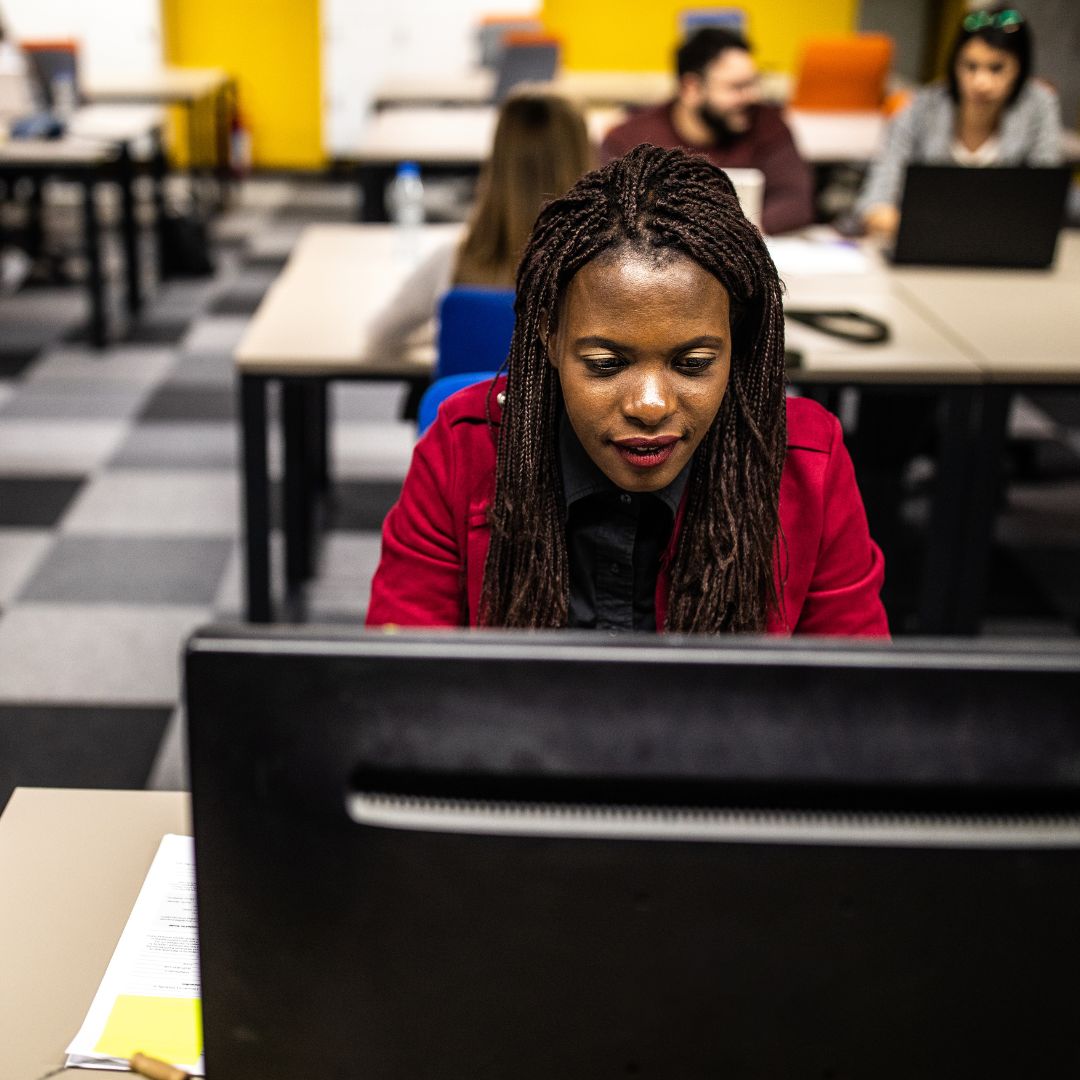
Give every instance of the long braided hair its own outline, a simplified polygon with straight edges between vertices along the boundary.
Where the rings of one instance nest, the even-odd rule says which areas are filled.
[[[644,145],[580,179],[566,195],[547,204],[539,215],[517,273],[516,324],[507,363],[508,375],[498,440],[495,491],[490,513],[491,539],[485,568],[481,622],[489,626],[537,628],[566,626],[569,601],[569,572],[556,435],[560,393],[557,373],[548,361],[547,341],[554,338],[562,300],[575,273],[606,250],[621,248],[661,257],[670,252],[686,255],[715,276],[729,293],[732,311],[732,352],[729,385],[718,414],[694,456],[688,483],[684,516],[670,566],[671,587],[664,629],[674,632],[758,632],[764,630],[769,607],[780,605],[773,567],[779,541],[779,488],[786,447],[783,322],[780,281],[760,233],[744,218],[728,176],[699,155]]]

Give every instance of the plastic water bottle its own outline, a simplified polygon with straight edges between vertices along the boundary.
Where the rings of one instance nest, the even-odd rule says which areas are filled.
[[[71,73],[59,73],[52,79],[50,84],[52,99],[52,112],[60,119],[64,121],[68,120],[74,112],[78,103],[74,79]]]
[[[397,227],[402,255],[414,261],[419,256],[419,233],[424,220],[424,192],[418,164],[412,160],[398,164],[395,177],[389,186],[388,199],[391,218]]]

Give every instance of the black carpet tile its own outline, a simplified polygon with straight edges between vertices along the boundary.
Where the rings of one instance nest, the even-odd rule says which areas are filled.
[[[329,528],[346,531],[381,531],[383,522],[389,510],[399,497],[401,490],[401,481],[337,481],[332,484],[326,508],[326,520]]]
[[[55,526],[62,517],[84,483],[84,478],[68,476],[46,477],[0,477],[0,527],[35,528],[47,528]]]
[[[209,309],[209,313],[215,315],[253,315],[262,301],[264,293],[248,293],[236,291],[224,293],[215,300]]]
[[[29,346],[21,348],[5,348],[0,345],[0,379],[9,379],[18,377],[37,357],[41,351],[39,346]]]
[[[87,787],[92,788],[142,788],[146,782],[172,710],[168,708],[114,706],[52,706],[0,705],[0,810],[6,804],[15,786]]]

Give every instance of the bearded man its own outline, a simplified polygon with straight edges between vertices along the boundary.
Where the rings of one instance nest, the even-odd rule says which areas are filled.
[[[600,147],[603,164],[642,143],[698,151],[722,168],[758,168],[765,176],[763,231],[774,234],[802,227],[813,221],[813,178],[809,166],[801,159],[778,107],[761,103],[757,69],[745,37],[720,27],[697,30],[675,53],[679,83],[676,99],[636,113],[608,133]]]

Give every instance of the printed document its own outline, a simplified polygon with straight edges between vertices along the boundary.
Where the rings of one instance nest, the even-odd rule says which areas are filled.
[[[128,1069],[128,1058],[138,1051],[177,1066],[193,1075],[204,1076],[195,900],[194,858],[192,837],[169,834],[163,838],[80,1031],[67,1048],[67,1065],[101,1069]]]

